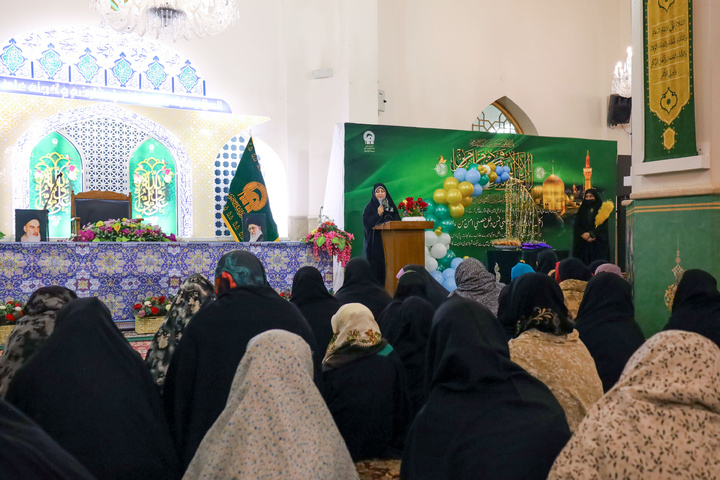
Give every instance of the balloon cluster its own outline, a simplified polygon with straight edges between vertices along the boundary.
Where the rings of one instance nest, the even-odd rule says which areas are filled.
[[[452,177],[445,178],[442,188],[437,189],[433,194],[433,200],[427,200],[428,207],[424,215],[426,220],[434,222],[435,231],[429,230],[425,231],[426,261],[426,269],[431,272],[437,271],[437,275],[442,275],[448,270],[452,270],[451,277],[443,281],[437,280],[450,290],[445,283],[451,281],[454,286],[454,267],[452,263],[456,257],[455,253],[449,249],[451,238],[449,234],[455,229],[454,219],[461,217],[465,212],[465,208],[470,206],[473,198],[482,194],[484,188],[491,183],[502,184],[511,178],[510,166],[496,166],[493,161],[485,165],[472,164],[467,167],[460,167],[455,170]]]
[[[454,227],[453,219],[461,217],[472,202],[472,198],[481,195],[484,187],[491,183],[500,184],[509,180],[511,175],[509,166],[496,166],[493,161],[485,165],[472,164],[467,167],[460,167],[455,170],[452,177],[445,178],[442,188],[436,189],[433,195],[433,204],[425,216],[427,220],[434,221],[436,228],[441,227],[443,232],[450,233]]]
[[[455,273],[457,266],[464,260],[460,257],[456,257],[451,260],[449,267],[441,271],[436,269],[437,270],[430,271],[431,276],[439,283],[444,286],[447,290],[451,292],[457,288],[455,277]]]

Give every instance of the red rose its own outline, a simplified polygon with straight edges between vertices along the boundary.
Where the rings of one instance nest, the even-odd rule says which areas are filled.
[[[160,296],[158,299],[158,303],[165,303],[166,299],[166,297],[164,296]]]
[[[15,318],[13,314],[6,314],[5,317],[8,322],[14,322],[15,320]]]
[[[17,303],[15,303],[14,306],[17,307],[21,307],[21,304]]]
[[[418,197],[417,201],[420,203],[423,203],[423,201],[421,197]]]
[[[405,200],[409,202],[412,202],[413,201],[413,197],[407,197]]]
[[[153,315],[157,315],[159,313],[159,309],[156,307],[151,307],[151,312]]]
[[[142,307],[143,306],[139,303],[135,304],[133,308],[136,310],[140,310]]]

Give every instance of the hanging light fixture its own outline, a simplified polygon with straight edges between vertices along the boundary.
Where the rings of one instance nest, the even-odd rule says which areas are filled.
[[[91,7],[103,16],[104,23],[118,31],[127,33],[134,32],[142,36],[149,35],[156,38],[169,39],[201,37],[220,33],[233,24],[240,14],[236,0],[91,0]]]

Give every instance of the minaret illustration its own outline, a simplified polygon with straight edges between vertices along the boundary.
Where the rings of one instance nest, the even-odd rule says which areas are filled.
[[[587,152],[585,169],[584,167],[583,172],[583,173],[585,180],[584,186],[584,190],[586,191],[592,187],[591,183],[592,169],[590,166],[590,164],[589,149]]]

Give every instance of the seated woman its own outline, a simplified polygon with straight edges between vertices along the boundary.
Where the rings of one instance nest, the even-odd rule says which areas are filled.
[[[511,359],[545,384],[550,389],[564,409],[570,429],[574,431],[591,406],[603,395],[602,383],[600,379],[593,359],[569,319],[560,288],[549,276],[539,273],[528,273],[513,281],[511,296],[511,317],[517,319],[518,336],[509,342]]]
[[[424,285],[425,298],[437,309],[447,298],[450,293],[445,287],[435,280],[425,267],[417,264],[409,264],[402,268],[403,274],[400,278],[398,289],[400,286],[400,281],[402,281],[405,274],[414,273],[414,275],[406,280],[409,280],[410,278],[419,279]]]
[[[183,478],[187,480],[213,477],[255,479],[265,478],[280,479],[303,479],[308,478],[345,480],[358,478],[347,448],[320,393],[313,383],[314,368],[310,347],[300,336],[283,330],[269,330],[252,338],[237,369],[226,406],[202,441]]]
[[[113,322],[108,308],[97,297],[73,300],[57,316],[55,330],[43,347],[16,374],[6,396],[7,400],[33,420],[63,448],[99,479],[178,479],[181,472],[164,417],[158,391],[141,357],[132,348]]]
[[[77,480],[94,480],[93,476],[73,457],[52,439],[43,429],[11,405],[0,399],[0,478],[11,480],[38,479]]]
[[[15,374],[34,354],[40,350],[55,328],[55,322],[57,314],[66,304],[77,298],[75,292],[60,286],[40,287],[31,295],[25,307],[25,315],[17,321],[6,343],[3,353],[0,357],[0,398],[5,395]]]
[[[712,275],[705,271],[697,269],[692,269],[684,272],[676,290],[672,306],[672,313],[668,322],[663,330],[683,330],[698,333],[708,338],[720,347],[720,293],[717,287],[717,281]]]
[[[574,325],[581,339],[594,359],[605,392],[611,389],[620,376],[629,358],[645,341],[644,334],[634,318],[634,309],[631,285],[614,273],[602,272],[595,275],[589,282]]]
[[[492,314],[476,302],[459,298],[451,298],[436,312],[428,345],[426,379],[430,394],[424,408],[416,417],[407,436],[401,467],[402,478],[409,480],[505,479],[544,480],[555,458],[571,436],[562,408],[547,387],[511,361],[503,330]]]
[[[215,299],[215,294],[212,284],[203,276],[199,274],[192,274],[182,283],[177,294],[174,298],[164,321],[155,334],[145,359],[145,363],[148,367],[154,380],[162,392],[170,360],[187,324],[195,313],[199,310],[202,305]]]
[[[318,347],[314,353],[316,364],[321,364],[325,351],[319,347],[328,345],[332,336],[331,318],[342,304],[328,292],[321,274],[318,269],[312,266],[306,266],[299,269],[294,276],[292,286],[291,303],[297,306],[312,329]]]
[[[166,379],[163,398],[168,421],[183,468],[187,467],[203,438],[225,407],[236,370],[249,340],[258,334],[271,329],[283,329],[299,335],[315,350],[314,334],[296,306],[284,300],[269,286],[263,266],[253,254],[243,251],[233,251],[220,258],[215,276],[217,299],[200,309],[187,326],[171,360]]]
[[[474,258],[465,258],[457,267],[455,271],[455,279],[457,287],[449,296],[459,296],[469,298],[477,301],[482,305],[489,309],[494,315],[497,315],[498,307],[498,297],[505,285],[497,281],[494,275],[490,273],[480,261]]]
[[[631,357],[615,387],[596,403],[554,463],[548,479],[631,478],[668,478],[701,479],[717,478],[720,467],[720,400],[717,389],[720,382],[720,350],[713,342],[698,334],[680,331],[668,331],[655,334]]]
[[[590,271],[578,258],[569,258],[559,262],[556,274],[556,279],[559,284],[563,294],[564,302],[567,307],[570,319],[574,320],[576,316],[588,282],[592,276]]]
[[[406,390],[409,402],[409,409],[408,422],[412,419],[424,404],[427,397],[424,374],[425,370],[425,357],[427,342],[435,309],[428,301],[418,296],[410,296],[403,299],[396,299],[384,310],[378,322],[380,330],[400,358],[406,383]],[[401,277],[401,281],[410,273]]]
[[[546,248],[541,250],[537,255],[536,260],[536,264],[534,270],[537,272],[545,274],[549,274],[550,272],[555,270],[555,267],[558,262],[557,255],[552,249]]]
[[[393,349],[383,337],[369,309],[361,304],[354,303],[342,306],[332,319],[333,337],[328,347],[323,363],[324,397],[354,461],[375,458],[399,457],[403,438],[407,412],[402,373],[402,366]]]
[[[384,309],[393,300],[390,295],[371,273],[370,265],[366,259],[358,257],[352,259],[347,263],[345,271],[343,284],[334,296],[341,304],[356,303],[361,303],[372,311],[374,319],[378,317]]]

